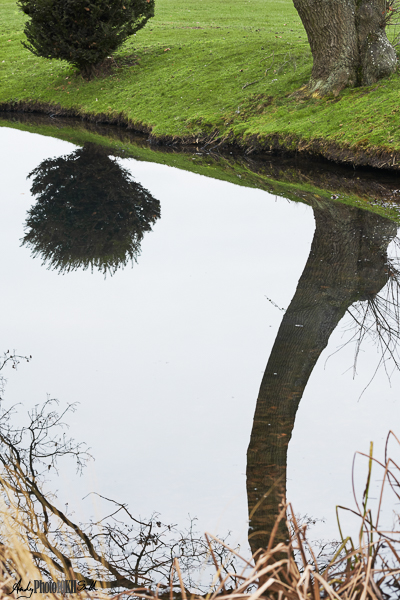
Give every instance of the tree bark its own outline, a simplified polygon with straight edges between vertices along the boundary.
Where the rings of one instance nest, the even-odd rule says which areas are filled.
[[[338,95],[343,88],[349,87],[370,85],[394,72],[398,63],[395,50],[388,40],[385,31],[387,12],[387,0],[292,0],[306,30],[313,58],[313,68],[308,88],[311,93],[322,96],[331,93]]]
[[[281,500],[286,498],[286,475],[288,446],[294,425],[296,413],[305,388],[313,369],[331,334],[349,306],[354,302],[378,293],[387,281],[387,246],[398,230],[396,224],[375,214],[348,206],[333,203],[327,207],[314,209],[316,228],[308,260],[297,286],[296,292],[282,320],[262,381],[257,401],[247,458],[247,488],[249,517],[249,541],[253,554],[261,548],[266,548],[279,511]],[[275,543],[286,541],[289,536],[284,519],[278,530]]]

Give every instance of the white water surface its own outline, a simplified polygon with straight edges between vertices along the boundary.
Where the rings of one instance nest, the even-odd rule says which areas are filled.
[[[0,131],[1,175],[0,225],[1,337],[0,351],[10,349],[34,356],[32,361],[7,374],[6,404],[22,403],[21,412],[45,400],[47,393],[65,403],[79,402],[78,411],[69,418],[71,436],[86,441],[96,459],[79,479],[68,467],[56,483],[62,502],[68,502],[78,520],[98,511],[91,499],[81,500],[91,490],[127,503],[133,513],[143,518],[158,510],[163,520],[185,526],[189,514],[198,518],[198,530],[222,534],[232,530],[232,542],[241,541],[246,547],[247,509],[245,479],[246,453],[259,386],[283,313],[268,302],[267,296],[281,307],[288,307],[308,256],[314,230],[312,208],[262,192],[161,165],[128,159],[119,161],[161,204],[161,218],[144,238],[138,263],[104,279],[100,272],[80,271],[63,275],[48,270],[20,244],[26,212],[34,201],[26,175],[44,159],[69,154],[76,147],[65,141],[2,127]],[[359,399],[378,359],[375,348],[366,348],[355,381],[347,370],[352,364],[352,352],[347,348],[324,363],[341,342],[342,323],[332,336],[311,377],[299,409],[289,450],[288,495],[298,513],[327,519],[314,527],[313,537],[336,538],[335,504],[352,506],[351,463],[355,450],[368,451],[370,439],[376,441],[378,454],[389,428],[400,430],[399,378],[394,376],[391,388],[383,370]],[[360,469],[358,482],[362,489],[365,473]]]

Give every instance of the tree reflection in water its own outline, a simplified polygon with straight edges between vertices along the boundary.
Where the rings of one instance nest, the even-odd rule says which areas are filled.
[[[279,511],[279,506],[286,493],[287,451],[298,407],[313,368],[336,326],[349,309],[357,328],[355,334],[357,349],[366,335],[372,335],[381,345],[383,357],[387,351],[394,360],[399,334],[398,303],[399,273],[395,264],[388,259],[387,247],[397,234],[396,223],[374,213],[337,203],[320,203],[314,206],[316,228],[309,256],[294,296],[282,320],[260,387],[247,456],[247,491],[250,520],[249,541],[253,553],[268,546],[269,537]],[[129,173],[107,154],[107,150],[92,144],[87,144],[68,156],[43,161],[29,176],[34,178],[31,190],[37,197],[37,202],[28,213],[23,244],[27,245],[51,267],[65,272],[79,268],[95,267],[104,272],[112,272],[139,256],[142,237],[160,216],[160,204],[139,184],[134,182]],[[275,541],[286,541],[288,534],[285,522],[281,521]],[[379,294],[384,287],[386,294]]]
[[[399,337],[399,323],[385,332],[387,314],[394,311],[397,305],[393,285],[397,286],[398,276],[394,265],[387,258],[388,243],[396,237],[397,227],[395,223],[376,214],[341,204],[331,204],[314,206],[316,227],[310,253],[293,298],[283,318],[261,382],[247,456],[247,488],[249,516],[249,541],[253,553],[268,546],[269,537],[279,511],[279,506],[286,493],[287,452],[299,404],[312,371],[332,332],[351,305],[359,321],[357,326],[362,338],[369,333],[377,336],[392,357]],[[282,519],[275,541],[284,541],[289,537],[286,525]],[[385,296],[377,296],[384,286],[390,292]]]
[[[33,256],[40,256],[49,267],[64,272],[89,267],[113,274],[119,267],[137,259],[144,233],[151,230],[154,223],[160,216],[160,203],[144,188],[132,179],[130,173],[109,156],[106,148],[87,142],[83,147],[76,150],[69,155],[45,160],[28,175],[33,178],[31,193],[37,197],[36,203],[28,212],[22,244],[32,249]]]

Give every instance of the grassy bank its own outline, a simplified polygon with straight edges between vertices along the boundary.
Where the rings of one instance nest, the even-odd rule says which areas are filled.
[[[69,110],[78,115],[96,115],[103,121],[129,123],[160,138],[212,141],[224,139],[255,148],[274,146],[320,153],[334,159],[395,168],[400,159],[399,107],[400,81],[398,74],[371,87],[344,91],[338,98],[305,101],[290,95],[308,81],[312,62],[306,35],[291,0],[203,0],[157,0],[156,17],[142,30],[130,38],[110,62],[110,73],[90,82],[84,81],[67,63],[37,58],[22,47],[24,18],[13,0],[0,0],[0,106],[19,105],[25,108],[40,104]]]

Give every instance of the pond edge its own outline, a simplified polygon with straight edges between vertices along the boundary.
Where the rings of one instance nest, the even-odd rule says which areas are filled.
[[[264,136],[254,135],[241,138],[230,134],[222,137],[217,129],[210,133],[197,134],[184,136],[156,135],[152,133],[152,127],[127,119],[123,113],[115,114],[82,112],[78,109],[67,109],[58,104],[36,102],[17,101],[0,103],[0,112],[7,113],[33,113],[56,117],[74,118],[97,124],[103,124],[121,127],[129,131],[149,135],[148,140],[151,144],[165,146],[201,148],[211,150],[235,149],[246,155],[268,154],[278,156],[294,157],[299,156],[310,159],[324,159],[337,164],[356,167],[364,167],[395,172],[400,171],[400,154],[378,146],[354,147],[343,145],[321,138],[316,138],[308,140],[292,134],[281,135],[277,133]]]

